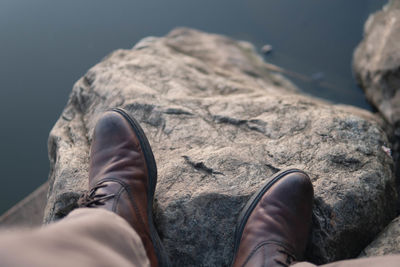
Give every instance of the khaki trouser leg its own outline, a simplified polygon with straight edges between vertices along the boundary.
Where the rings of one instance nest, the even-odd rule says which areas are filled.
[[[31,230],[0,233],[0,266],[11,266],[16,267],[20,266],[63,267],[78,267],[83,266],[87,267],[112,266],[149,266],[149,261],[142,243],[138,235],[126,221],[114,213],[101,209],[93,209],[86,208],[75,210],[63,220],[36,230]]]
[[[364,266],[373,267],[389,267],[400,266],[400,255],[389,255],[387,256],[383,256],[366,258],[346,260],[334,262],[325,265],[321,265],[319,266],[328,267],[366,267]],[[292,265],[292,267],[311,267],[318,266],[307,262],[301,262],[296,264]]]
[[[91,209],[85,208],[76,210],[60,221],[40,229],[9,232],[0,232],[0,266],[10,266],[17,267],[21,266],[44,267],[78,267],[83,266],[87,267],[116,266],[149,266],[149,261],[142,243],[138,235],[126,221],[114,213],[101,209]],[[385,267],[400,266],[400,255],[385,256],[348,260],[330,263],[322,266],[327,267],[359,267],[363,266],[376,267]],[[317,265],[306,262],[301,262],[291,266],[296,267],[313,267]]]

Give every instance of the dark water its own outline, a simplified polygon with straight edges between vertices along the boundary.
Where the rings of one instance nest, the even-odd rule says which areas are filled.
[[[216,0],[157,0],[144,1],[122,0],[73,0],[65,1],[43,0],[0,0],[0,165],[1,175],[0,214],[48,179],[47,141],[48,133],[64,107],[73,84],[90,67],[111,51],[120,48],[130,48],[140,39],[148,35],[162,36],[176,26],[186,26],[250,41],[260,48],[265,44],[272,44],[274,53],[266,57],[268,61],[304,75],[322,78],[330,86],[321,86],[316,83],[296,81],[304,91],[337,102],[350,104],[369,109],[362,93],[354,83],[350,67],[352,52],[362,37],[362,28],[368,14],[380,8],[387,1],[379,0],[266,0],[260,1]]]

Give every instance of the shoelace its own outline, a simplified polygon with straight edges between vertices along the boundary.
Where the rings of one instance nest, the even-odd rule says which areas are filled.
[[[107,184],[100,184],[95,186],[88,192],[83,193],[81,197],[79,198],[78,202],[78,206],[81,207],[93,207],[97,205],[105,205],[105,201],[106,201],[116,196],[114,195],[116,194],[96,194],[97,189],[105,187],[107,187]]]
[[[285,250],[281,249],[280,249],[277,251],[287,256],[286,261],[287,262],[282,262],[282,261],[278,259],[274,259],[274,261],[278,264],[283,265],[281,266],[287,267],[291,265],[295,260],[296,262],[296,258],[290,253]]]

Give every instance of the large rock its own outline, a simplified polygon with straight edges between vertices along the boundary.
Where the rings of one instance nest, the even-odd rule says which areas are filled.
[[[391,0],[381,10],[371,15],[365,24],[364,31],[364,38],[355,51],[353,59],[353,69],[358,82],[365,92],[367,98],[385,119],[387,123],[386,131],[390,139],[395,165],[396,180],[398,185],[398,192],[400,192],[400,92],[400,0]]]
[[[354,72],[359,83],[364,90],[367,98],[382,114],[389,123],[397,128],[397,134],[400,138],[400,48],[399,44],[400,38],[400,0],[391,0],[382,10],[369,16],[364,28],[364,38],[355,51],[353,61]]]
[[[392,221],[378,236],[373,242],[364,249],[360,255],[360,257],[365,257],[380,256],[394,254],[400,254],[400,217],[398,217]]]
[[[45,214],[45,223],[64,217],[76,204],[76,199],[87,186],[89,147],[94,126],[99,116],[109,107],[122,106],[140,121],[152,145],[158,166],[159,178],[156,193],[155,213],[157,226],[168,252],[176,266],[225,266],[229,264],[233,247],[233,233],[238,214],[250,196],[278,170],[294,167],[303,169],[309,173],[315,188],[314,222],[307,258],[318,263],[356,256],[394,217],[396,195],[392,170],[393,161],[385,151],[388,141],[378,118],[368,112],[355,108],[334,105],[302,94],[286,79],[269,71],[271,66],[265,64],[249,43],[235,41],[228,38],[187,29],[176,29],[163,38],[146,38],[129,50],[117,50],[91,69],[75,84],[67,106],[51,132],[49,140],[49,152],[51,163],[49,198]]]

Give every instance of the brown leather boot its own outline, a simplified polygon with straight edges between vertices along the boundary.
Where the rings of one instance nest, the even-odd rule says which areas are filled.
[[[233,266],[288,266],[302,258],[306,245],[311,225],[313,194],[313,188],[309,177],[302,171],[295,169],[291,169],[276,174],[271,181],[266,184],[257,192],[253,196],[249,201],[240,214],[234,240],[234,249]]]
[[[105,113],[98,121],[94,131],[91,147],[89,178],[89,184],[90,192],[80,199],[80,206],[102,208],[112,211],[124,218],[133,227],[140,237],[146,250],[151,266],[169,266],[170,264],[153,222],[152,210],[153,198],[157,180],[157,172],[155,160],[149,143],[143,131],[137,121],[132,118],[127,112],[121,109],[114,109]]]

